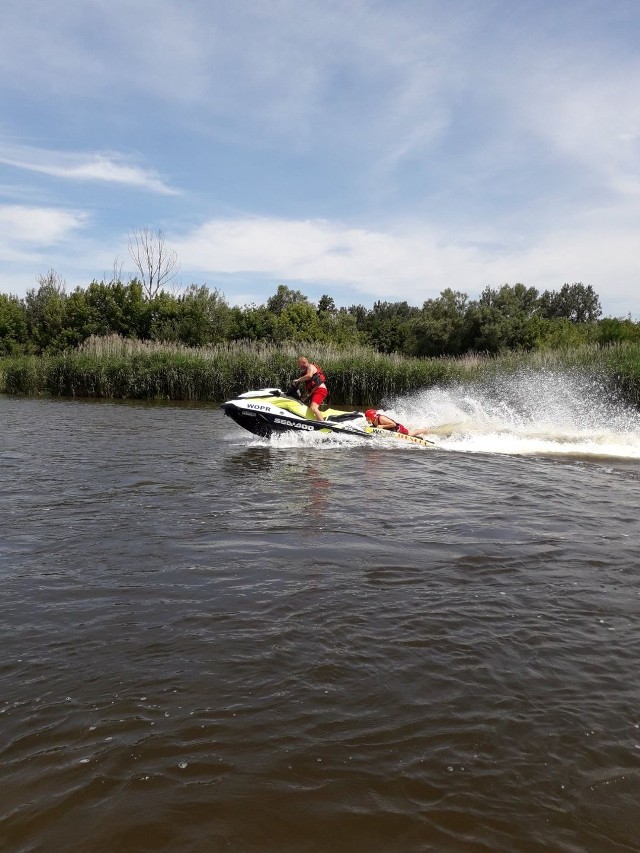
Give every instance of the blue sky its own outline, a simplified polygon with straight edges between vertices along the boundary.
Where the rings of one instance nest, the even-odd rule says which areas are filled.
[[[2,0],[0,16],[0,291],[24,295],[48,269],[55,269],[71,289],[112,275],[115,264],[127,279],[135,271],[128,252],[128,233],[135,228],[161,229],[181,262],[177,285],[202,284],[221,289],[231,304],[263,303],[282,282],[316,300],[326,292],[340,305],[406,300],[416,306],[450,286],[476,298],[485,286],[522,282],[541,291],[580,281],[595,287],[606,315],[640,317],[640,3],[632,0],[187,0]]]

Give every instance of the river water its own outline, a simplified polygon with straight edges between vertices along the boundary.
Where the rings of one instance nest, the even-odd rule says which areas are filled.
[[[640,851],[640,417],[569,376],[514,379],[502,386],[431,391],[388,403],[388,410],[411,424],[435,424],[438,449],[297,436],[264,443],[232,423],[218,408],[0,397],[0,605],[0,846],[3,851],[125,852],[418,851]]]

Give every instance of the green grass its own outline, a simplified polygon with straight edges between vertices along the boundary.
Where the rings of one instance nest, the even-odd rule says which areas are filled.
[[[357,406],[372,404],[409,392],[425,388],[477,381],[496,375],[509,375],[523,370],[534,371],[577,369],[600,376],[613,388],[619,389],[629,402],[640,407],[640,344],[624,343],[603,347],[592,345],[554,351],[514,352],[498,356],[470,355],[459,358],[420,359],[380,354],[361,346],[343,350],[324,345],[310,344],[305,347],[292,344],[278,346],[250,342],[228,343],[202,350],[112,337],[90,339],[80,349],[59,355],[10,357],[0,360],[0,392],[16,394],[220,402],[248,389],[272,386],[286,389],[297,372],[296,358],[302,354],[322,365],[327,375],[333,405]]]

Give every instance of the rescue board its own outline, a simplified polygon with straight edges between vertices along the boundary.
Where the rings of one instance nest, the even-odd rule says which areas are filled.
[[[427,448],[434,448],[438,447],[435,443],[421,436],[413,436],[393,431],[387,430],[377,427],[368,427],[364,431],[375,436],[384,437],[385,439],[398,440],[418,445]]]

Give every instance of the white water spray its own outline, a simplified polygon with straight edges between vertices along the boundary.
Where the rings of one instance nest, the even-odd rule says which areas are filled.
[[[389,401],[384,410],[408,426],[432,425],[435,439],[441,447],[458,451],[511,454],[592,456],[640,459],[640,412],[627,406],[597,379],[578,372],[522,372],[512,375],[503,375],[481,383],[433,389]]]

